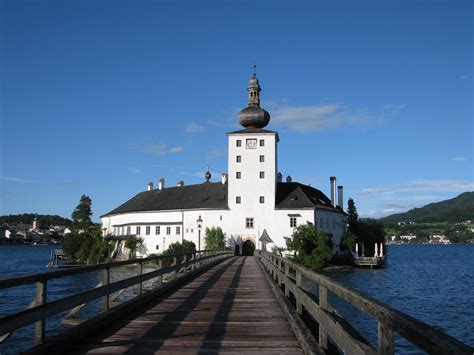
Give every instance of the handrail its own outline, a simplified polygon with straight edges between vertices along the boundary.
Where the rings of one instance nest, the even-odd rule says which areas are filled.
[[[202,250],[204,251],[199,251],[169,255],[163,255],[132,259],[123,261],[117,261],[101,263],[94,265],[90,265],[67,269],[21,276],[13,278],[0,280],[0,289],[15,287],[36,282],[40,282],[68,276],[106,269],[112,267],[124,266],[138,263],[141,264],[160,260],[177,258],[182,256],[193,255],[195,259],[197,255],[201,256],[209,251]]]
[[[230,251],[200,251],[189,253],[184,253],[166,256],[159,256],[129,260],[122,262],[112,262],[89,266],[13,278],[0,281],[0,288],[9,288],[31,283],[36,283],[36,296],[33,307],[0,318],[0,335],[7,334],[35,322],[35,344],[44,343],[45,319],[51,316],[94,300],[102,298],[103,303],[102,312],[108,312],[110,304],[109,299],[111,294],[132,286],[138,286],[138,297],[143,293],[142,282],[158,277],[160,278],[160,287],[163,281],[162,276],[171,272],[174,280],[178,272],[194,271],[218,259],[223,259],[234,254]],[[102,270],[102,280],[101,285],[87,291],[53,301],[47,303],[47,281],[58,278],[101,270]],[[139,274],[131,277],[114,282],[110,282],[110,269],[131,264],[138,264]],[[143,274],[143,264],[155,260],[159,261],[158,269]],[[174,263],[168,267],[162,268],[162,260],[171,258]],[[177,259],[184,256],[183,262],[178,264]],[[191,257],[187,261],[187,255]]]
[[[378,353],[387,354],[394,354],[394,333],[398,334],[428,353],[465,354],[473,354],[474,349],[437,329],[360,292],[350,289],[340,283],[280,256],[264,251],[258,251],[258,257],[269,273],[277,280],[279,285],[283,284],[287,297],[291,291],[296,300],[296,311],[302,315],[302,306],[319,322],[319,336],[320,344],[323,348],[327,348],[327,335],[333,340],[337,346],[345,350],[350,349],[352,353],[376,353],[374,349],[366,344],[362,344],[347,331],[343,325],[338,322],[338,317],[333,308],[328,302],[327,291],[330,291],[372,317],[378,322]],[[319,285],[319,304],[314,299],[303,286],[303,279],[308,280]]]

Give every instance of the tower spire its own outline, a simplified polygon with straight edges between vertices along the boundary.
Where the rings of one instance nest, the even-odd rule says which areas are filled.
[[[256,75],[256,65],[254,59],[253,68],[253,74],[251,78],[247,88],[248,94],[248,106],[239,112],[239,122],[243,127],[248,128],[263,128],[268,125],[270,119],[270,115],[267,111],[260,107],[260,98],[259,94],[261,90],[258,79]]]
[[[256,76],[256,65],[254,60],[253,67],[253,74],[248,86],[247,90],[249,94],[248,95],[248,105],[251,106],[260,106],[260,101],[259,94],[261,90],[261,88],[259,84],[259,82]]]

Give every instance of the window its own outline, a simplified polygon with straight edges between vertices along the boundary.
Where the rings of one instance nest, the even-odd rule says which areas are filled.
[[[259,160],[260,162],[264,162],[265,160],[265,156],[264,155],[260,155]]]
[[[180,226],[176,226],[176,235],[180,235],[181,233],[181,231]]]
[[[246,228],[249,229],[253,229],[254,227],[254,218],[246,218]]]
[[[263,204],[264,202],[264,198],[265,200],[264,196],[260,196],[259,199],[260,204]]]
[[[241,202],[241,197],[240,196],[236,196],[236,204],[240,204]]]
[[[220,215],[220,221],[222,221],[222,215]]]
[[[141,231],[141,227],[139,226],[137,226],[136,229],[136,234],[139,235],[140,235]]]
[[[263,147],[265,142],[264,141],[263,139],[260,139],[259,143],[261,147]]]
[[[159,250],[159,245],[156,245],[156,250]]]
[[[241,156],[236,156],[236,162],[239,163],[241,162]]]
[[[194,231],[194,229],[189,230],[191,231],[192,234]]]
[[[259,174],[260,179],[263,179],[265,176],[265,172],[264,171],[260,171]]]
[[[128,235],[132,234],[131,233],[131,227],[129,226],[127,226],[126,233]]]
[[[146,226],[146,235],[150,235],[150,226]]]
[[[171,227],[166,227],[166,234],[169,235],[171,234]]]
[[[241,172],[236,172],[236,179],[241,179]]]
[[[156,226],[155,229],[155,233],[156,235],[160,235],[160,226]]]
[[[290,217],[290,227],[294,228],[295,226],[296,228],[297,222],[296,217]]]
[[[241,147],[241,140],[237,140],[236,142],[236,146],[239,147]]]

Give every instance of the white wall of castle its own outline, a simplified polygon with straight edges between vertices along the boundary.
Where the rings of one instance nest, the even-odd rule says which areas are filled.
[[[227,238],[227,243],[231,248],[235,243],[240,244],[249,239],[254,242],[257,249],[263,248],[259,240],[265,228],[273,243],[268,245],[267,250],[273,246],[286,247],[285,237],[292,236],[294,227],[291,223],[291,218],[296,218],[296,225],[312,222],[317,229],[332,235],[333,251],[338,253],[340,240],[346,226],[345,215],[339,212],[322,209],[275,209],[275,201],[277,177],[277,151],[278,135],[273,132],[261,132],[257,133],[228,133],[228,210],[212,210],[204,209],[140,212],[122,214],[102,217],[102,226],[104,235],[137,235],[143,239],[143,248],[138,250],[138,255],[147,255],[151,253],[159,253],[168,248],[171,243],[180,242],[184,239],[194,242],[197,248],[205,249],[205,227],[221,227]],[[200,240],[196,221],[200,216],[203,221]],[[250,218],[254,221],[252,225],[248,224]],[[240,197],[240,204],[236,199]]]

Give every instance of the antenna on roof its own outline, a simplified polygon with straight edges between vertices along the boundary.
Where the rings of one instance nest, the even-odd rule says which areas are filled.
[[[253,66],[252,64],[253,70],[253,75],[256,75],[256,68],[255,57],[253,57]]]

